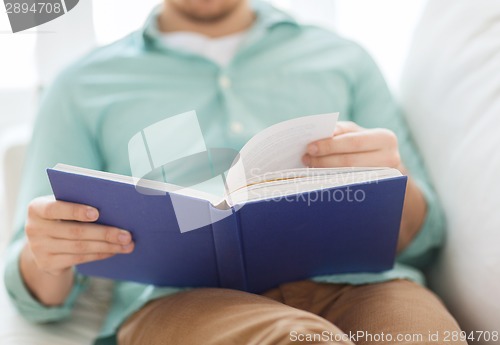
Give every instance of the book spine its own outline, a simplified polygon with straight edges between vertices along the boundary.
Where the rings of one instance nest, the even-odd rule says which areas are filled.
[[[228,210],[220,210],[210,206],[210,211],[212,218],[212,230],[218,270],[220,287],[225,288],[247,291],[247,280],[245,268],[245,262],[237,212],[232,209]]]

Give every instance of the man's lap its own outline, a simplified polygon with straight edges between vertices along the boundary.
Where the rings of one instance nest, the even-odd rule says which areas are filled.
[[[382,344],[386,343],[423,344],[427,343],[440,344],[429,336],[437,333],[442,341],[445,332],[460,331],[459,326],[440,301],[433,293],[418,284],[403,279],[381,283],[360,285],[318,283],[310,281],[302,281],[285,284],[260,296],[234,290],[216,289],[196,289],[152,301],[127,320],[118,333],[119,345],[139,344],[196,344],[201,342],[205,344],[286,344],[295,342],[305,344]]]

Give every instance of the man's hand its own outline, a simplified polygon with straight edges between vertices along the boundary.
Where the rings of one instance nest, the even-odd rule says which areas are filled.
[[[339,122],[332,137],[308,144],[307,151],[303,158],[303,162],[306,166],[319,168],[336,167],[390,167],[402,170],[397,138],[395,134],[391,131],[386,129],[365,129],[352,122]]]
[[[25,231],[27,238],[27,242],[21,255],[20,266],[22,276],[29,289],[41,302],[47,305],[58,305],[64,301],[73,284],[73,274],[72,269],[74,265],[107,258],[119,253],[125,254],[133,252],[134,244],[130,233],[126,231],[112,227],[94,224],[100,215],[97,210],[89,206],[65,202],[57,201],[52,196],[34,199],[29,205]]]
[[[54,197],[42,197],[34,200],[29,204],[28,215],[25,230],[30,248],[38,268],[47,273],[54,275],[60,274],[78,264],[108,258],[119,253],[130,253],[133,249],[133,242],[129,232],[115,228],[91,223],[98,219],[98,211],[93,207],[54,200]]]
[[[396,168],[406,175],[406,170],[401,162],[396,135],[392,131],[385,129],[365,129],[352,122],[339,122],[332,137],[311,143],[307,146],[307,152],[303,157],[303,162],[306,166],[319,168],[350,167],[387,167]],[[427,212],[427,204],[420,189],[410,176],[407,184],[397,251],[400,252],[408,246],[421,229]]]

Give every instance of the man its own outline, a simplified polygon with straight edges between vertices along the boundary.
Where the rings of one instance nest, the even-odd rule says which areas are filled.
[[[415,268],[427,264],[442,241],[442,215],[404,121],[376,66],[364,51],[356,45],[318,28],[301,25],[285,14],[264,3],[241,0],[165,0],[162,8],[153,12],[143,29],[109,46],[97,50],[64,72],[49,90],[42,103],[26,167],[18,221],[19,231],[12,245],[6,275],[6,285],[21,313],[35,322],[57,321],[69,317],[73,303],[86,284],[86,278],[74,273],[73,265],[132,252],[135,246],[127,229],[118,229],[94,224],[99,211],[87,206],[55,201],[52,197],[39,197],[51,193],[43,170],[57,162],[124,174],[130,173],[127,155],[127,142],[136,132],[166,117],[196,108],[207,146],[239,149],[253,134],[274,123],[296,116],[338,111],[346,122],[341,122],[332,137],[310,144],[303,158],[304,164],[314,167],[359,166],[388,166],[411,171],[400,232],[398,265],[385,273],[327,276],[283,285],[261,296],[223,289],[197,289],[186,291],[122,282],[115,283],[114,302],[99,341],[121,344],[282,344],[291,342],[337,344],[380,344],[380,335],[389,335],[396,343],[421,344],[428,342],[428,332],[459,331],[459,327],[437,298],[421,285],[421,275]],[[182,135],[182,128],[175,128],[170,135]],[[347,337],[360,331],[366,334],[357,338]],[[408,333],[418,336],[401,338]]]

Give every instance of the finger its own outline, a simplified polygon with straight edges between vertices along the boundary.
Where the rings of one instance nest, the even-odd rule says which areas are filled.
[[[359,131],[363,129],[362,127],[351,121],[341,121],[337,122],[336,127],[333,134],[334,136],[346,133]]]
[[[385,148],[385,136],[383,132],[375,130],[363,130],[365,131],[351,132],[336,136],[331,138],[319,140],[308,145],[307,153],[313,156],[323,156],[333,154],[338,154],[357,153],[374,151]]]
[[[93,241],[85,241],[81,240],[75,241],[59,239],[53,239],[35,244],[31,244],[32,250],[36,251],[36,246],[43,246],[43,250],[47,253],[55,255],[64,254],[96,254],[101,253],[108,254],[127,253],[131,253],[135,247],[133,242],[126,245],[112,244],[107,242]]]
[[[50,270],[60,270],[80,264],[101,260],[109,258],[114,256],[117,254],[98,253],[94,254],[79,254],[75,255],[69,254],[62,254],[54,255],[50,256],[51,263],[50,264]]]
[[[47,197],[38,198],[31,202],[28,210],[30,215],[34,215],[44,219],[55,220],[73,220],[83,222],[93,222],[97,220],[99,216],[99,211],[95,208],[90,206],[79,204],[55,200]]]
[[[303,159],[304,164],[309,167],[321,168],[346,167],[393,167],[397,157],[392,157],[393,155],[385,151],[375,151],[371,152],[367,152],[348,154],[339,154],[317,157],[305,155]]]
[[[126,245],[132,241],[132,237],[131,233],[125,230],[113,227],[97,224],[93,224],[69,221],[64,221],[60,222],[47,222],[46,226],[47,228],[47,235],[54,238],[78,241],[99,241],[117,244]]]

